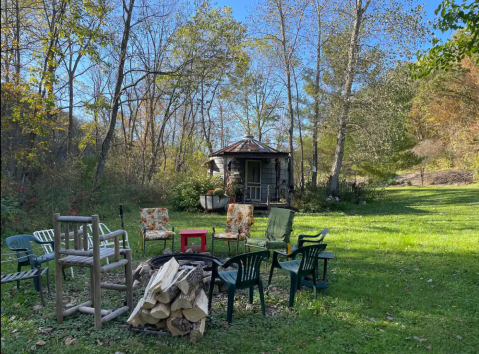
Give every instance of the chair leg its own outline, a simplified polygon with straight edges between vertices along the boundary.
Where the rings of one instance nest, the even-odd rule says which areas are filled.
[[[62,266],[62,272],[63,278],[66,282],[66,277],[65,270]]]
[[[49,272],[49,267],[48,267],[46,272],[47,280],[47,290],[49,295],[51,294],[50,287]]]
[[[258,285],[260,298],[261,304],[263,315],[264,317],[265,315],[265,306],[264,295],[262,281],[260,277]]]
[[[253,302],[253,298],[254,290],[253,286],[249,288],[249,304],[252,304]]]
[[[315,299],[317,299],[317,288],[316,284],[317,274],[316,270],[318,269],[314,268],[313,269],[313,279],[312,279],[314,295]]]
[[[228,247],[230,253],[231,251],[230,247],[230,243],[228,240]]]
[[[227,316],[227,322],[230,323],[232,322],[233,307],[235,291],[235,287],[233,286],[229,287],[228,288],[228,297]]]
[[[239,239],[237,242],[236,253],[237,256],[239,252]]]
[[[17,272],[20,272],[21,270],[21,266],[19,262],[17,265]],[[17,288],[18,290],[20,286],[20,282],[18,279],[17,281]]]
[[[214,292],[215,279],[212,274],[208,294],[208,309],[210,312],[212,303],[213,290]]]
[[[212,256],[214,256],[214,238],[212,237],[211,252]]]
[[[274,269],[274,265],[272,264],[269,276],[268,283],[268,288],[269,288],[272,278]]]
[[[39,289],[40,296],[43,307],[45,307],[45,303],[43,295],[41,277],[41,271],[39,267],[38,269],[38,274],[37,281]]]
[[[143,256],[145,256],[145,247],[146,249],[145,245],[146,247],[145,242],[146,242],[144,237],[143,236],[142,244],[143,248],[142,246],[143,250]]]
[[[294,307],[294,301],[297,284],[297,277],[296,275],[291,273],[290,275],[291,279],[290,293],[289,306],[290,307]]]

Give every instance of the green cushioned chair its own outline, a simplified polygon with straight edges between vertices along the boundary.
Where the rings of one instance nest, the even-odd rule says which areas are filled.
[[[244,252],[246,252],[246,247],[263,248],[268,250],[275,249],[285,249],[290,253],[290,239],[294,217],[294,212],[291,210],[279,208],[272,208],[268,218],[267,229],[266,227],[265,237],[261,238],[247,238],[244,247]]]

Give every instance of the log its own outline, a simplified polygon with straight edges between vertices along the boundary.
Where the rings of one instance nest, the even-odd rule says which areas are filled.
[[[170,317],[171,318],[180,318],[184,317],[181,309],[178,310],[172,311],[171,310]]]
[[[171,310],[174,311],[180,309],[189,309],[193,307],[193,304],[196,296],[197,288],[193,288],[188,294],[185,294],[181,293],[173,302],[171,306]]]
[[[185,335],[189,333],[191,329],[191,324],[187,319],[183,318],[171,318],[167,320],[167,327],[170,332],[173,336],[180,336]]]
[[[162,267],[157,273],[155,277],[151,277],[155,279],[154,280],[151,286],[154,293],[161,292],[159,291],[164,291],[170,286],[178,271],[179,265],[175,258],[173,257],[166,263]]]
[[[158,328],[167,328],[167,319],[163,319],[159,321],[155,326]]]
[[[196,297],[192,309],[186,309],[182,310],[183,315],[188,321],[193,322],[197,322],[204,318],[208,315],[208,299],[204,291],[200,290]]]
[[[160,319],[155,317],[151,316],[151,310],[146,309],[142,309],[141,311],[141,315],[144,321],[145,322],[149,324],[154,324],[158,323]]]
[[[180,281],[177,284],[178,288],[180,289],[183,294],[187,294],[192,290],[190,289],[195,289],[202,280],[203,278],[203,268],[200,266],[198,266],[193,269],[189,271],[185,277]]]
[[[168,304],[158,303],[157,305],[150,310],[150,315],[156,318],[161,319],[165,319],[169,317],[171,312],[171,306]]]
[[[203,337],[205,330],[206,319],[204,317],[203,319],[199,321],[192,324],[192,326],[190,334],[190,338],[199,338]]]
[[[143,297],[143,303],[142,308],[145,309],[149,309],[153,308],[156,304],[157,301],[153,292],[152,285],[154,280],[154,276],[152,276],[148,284],[145,289],[145,293]]]
[[[164,303],[169,303],[173,301],[176,296],[180,293],[180,290],[176,284],[179,280],[181,280],[184,275],[186,275],[186,270],[182,270],[177,273],[177,274],[171,285],[166,289],[156,294],[156,298],[159,302]]]
[[[134,327],[136,327],[141,326],[145,324],[141,316],[141,310],[144,301],[142,297],[131,314],[127,321],[128,324]]]

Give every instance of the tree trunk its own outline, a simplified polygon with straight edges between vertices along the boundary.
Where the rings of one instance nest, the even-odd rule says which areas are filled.
[[[311,180],[313,188],[317,188],[318,152],[318,135],[319,113],[319,96],[320,74],[321,45],[322,30],[321,29],[321,11],[319,5],[319,3],[315,3],[316,10],[317,16],[318,35],[317,42],[317,48],[316,69],[315,80],[314,95],[315,93],[314,102],[313,132],[313,154],[312,159],[313,161],[312,166],[312,180]]]
[[[69,72],[69,101],[68,122],[67,143],[67,157],[71,157],[72,155],[72,151],[73,129],[73,108],[74,98],[73,77],[73,72]]]
[[[130,0],[127,12],[127,17],[125,22],[122,40],[117,74],[117,79],[111,105],[110,121],[106,135],[103,142],[102,147],[97,166],[96,179],[97,186],[103,177],[105,164],[108,156],[110,146],[114,133],[119,106],[119,99],[121,92],[124,76],[124,67],[130,32],[132,14],[134,8],[135,0]]]
[[[296,111],[297,115],[299,132],[300,144],[300,154],[301,162],[300,166],[301,182],[301,190],[303,190],[305,185],[304,172],[304,147],[302,133],[302,127],[300,114],[299,109],[299,91],[298,87],[297,78],[295,74],[294,76],[296,95]]]
[[[332,165],[330,178],[329,181],[329,189],[332,194],[337,193],[339,185],[339,179],[344,153],[344,149],[349,112],[352,86],[354,79],[354,75],[356,60],[356,54],[358,43],[358,37],[363,15],[367,8],[371,0],[368,0],[363,8],[362,4],[362,0],[357,0],[354,21],[352,29],[348,52],[348,61],[345,74],[344,87],[342,97],[342,109],[339,118],[339,127],[337,137],[337,141],[334,161]]]
[[[288,170],[289,184],[288,203],[290,202],[291,196],[294,189],[294,159],[293,152],[294,148],[293,144],[294,122],[294,114],[292,104],[291,83],[290,60],[288,54],[286,44],[285,21],[281,2],[277,2],[278,9],[278,13],[280,22],[281,30],[281,42],[283,54],[283,59],[285,67],[286,83],[288,106],[288,111],[290,120],[289,135],[288,139],[289,151],[289,172]]]

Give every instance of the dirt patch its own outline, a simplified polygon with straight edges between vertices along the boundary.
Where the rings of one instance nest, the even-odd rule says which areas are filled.
[[[474,170],[450,170],[448,171],[428,172],[424,174],[424,183],[422,183],[421,174],[419,173],[412,173],[399,175],[395,177],[396,182],[398,186],[405,186],[409,183],[414,186],[427,185],[437,185],[452,184],[461,185],[473,183],[473,178]]]

